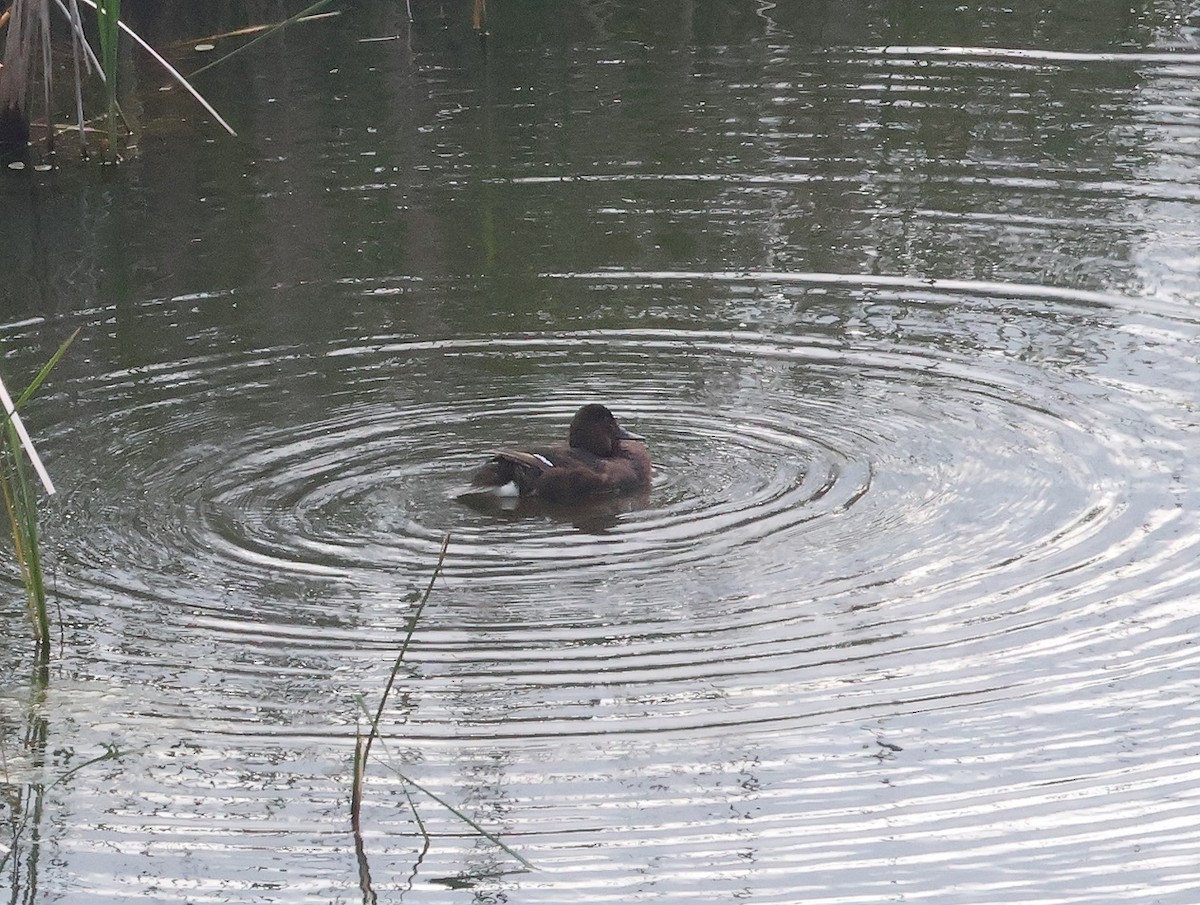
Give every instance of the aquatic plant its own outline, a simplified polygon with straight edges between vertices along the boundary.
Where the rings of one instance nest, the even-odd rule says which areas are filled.
[[[30,683],[31,696],[25,708],[26,724],[19,732],[14,726],[0,725],[0,804],[8,812],[5,824],[10,838],[0,841],[0,874],[7,878],[13,901],[36,901],[40,862],[46,850],[42,840],[48,791],[84,769],[98,763],[122,758],[127,752],[114,744],[105,744],[103,752],[78,763],[48,781],[40,777],[50,758],[50,727],[45,704],[48,686],[51,630],[38,527],[38,484],[50,495],[56,490],[21,420],[20,410],[36,393],[79,334],[77,329],[62,343],[14,402],[0,378],[0,489],[11,530],[14,554],[25,588],[37,652]],[[8,739],[19,738],[18,746],[9,752]]]
[[[14,403],[0,380],[0,397],[4,410],[0,443],[0,494],[3,498],[12,535],[14,555],[25,587],[39,664],[48,664],[50,647],[50,628],[38,530],[37,484],[30,474],[29,467],[33,468],[36,477],[48,493],[54,493],[54,488],[20,419],[19,410],[35,393],[78,335],[78,330],[68,336]]]
[[[0,76],[0,145],[12,156],[23,154],[30,139],[30,103],[34,85],[41,82],[48,150],[54,151],[55,131],[52,103],[54,84],[54,68],[51,64],[51,0],[14,0],[13,4],[0,18],[0,26],[7,25]],[[94,74],[104,83],[106,100],[106,127],[109,145],[115,151],[121,117],[118,101],[118,54],[120,33],[126,34],[161,66],[231,135],[236,134],[232,128],[183,76],[120,19],[120,0],[81,0],[95,10],[98,28],[99,59],[87,40],[76,0],[54,0],[56,9],[68,22],[72,43],[76,124],[79,136],[81,153],[88,156],[87,129],[84,112],[84,74]]]
[[[367,767],[373,742],[380,737],[379,726],[420,619],[444,564],[450,539],[448,533],[443,540],[435,568],[411,618],[374,714],[370,714],[363,698],[359,696],[359,706],[369,718],[369,729],[365,737],[360,731],[357,735],[354,754],[351,805],[351,820],[358,856],[361,883],[365,901],[374,899],[361,831],[361,815]],[[476,833],[492,842],[516,860],[526,869],[534,869],[530,862],[462,811],[393,765],[387,767],[405,784],[404,793],[427,848],[431,838],[410,791],[415,789],[428,797],[467,825]]]
[[[103,0],[96,7],[101,62],[106,91],[106,123],[110,142],[115,148],[117,137],[117,72],[120,14],[120,0]]]
[[[17,146],[27,143],[29,135],[29,121],[28,112],[34,76],[39,60],[44,71],[49,69],[50,50],[49,11],[48,0],[14,0],[13,5],[0,16],[0,23],[7,23],[7,31],[3,55],[4,68],[0,72],[0,145]],[[43,98],[49,114],[49,90],[47,82]]]

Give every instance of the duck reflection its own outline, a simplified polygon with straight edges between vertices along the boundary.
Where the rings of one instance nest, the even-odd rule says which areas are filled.
[[[543,518],[573,527],[585,533],[605,534],[615,527],[624,515],[649,507],[650,494],[647,490],[618,496],[594,498],[583,504],[551,503],[536,497],[499,497],[489,494],[469,493],[458,496],[458,500],[474,511],[514,522],[529,519]]]

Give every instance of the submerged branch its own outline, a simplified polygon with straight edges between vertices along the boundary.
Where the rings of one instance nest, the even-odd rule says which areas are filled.
[[[272,30],[289,22],[293,22],[297,24],[313,22],[328,18],[338,17],[342,14],[340,10],[336,10],[327,13],[313,14],[303,11],[296,16],[291,17],[283,22],[255,25],[175,42],[169,46],[176,47],[192,46],[199,43],[207,43],[233,37],[238,37]]]
[[[314,18],[312,13],[334,1],[332,0],[320,0],[293,16],[274,25],[260,27],[270,29],[250,41],[217,59],[193,71],[190,77],[194,78],[195,76],[224,62],[239,53],[274,34],[275,32],[296,22],[302,21],[307,18]],[[339,11],[325,15],[340,15]]]

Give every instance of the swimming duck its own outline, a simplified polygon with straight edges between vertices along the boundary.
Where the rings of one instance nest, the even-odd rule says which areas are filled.
[[[580,408],[571,422],[567,445],[556,445],[527,450],[501,450],[472,476],[471,483],[475,493],[489,493],[499,497],[535,497],[547,502],[565,504],[582,502],[590,498],[649,490],[652,468],[644,438],[623,429],[607,407],[592,403]]]

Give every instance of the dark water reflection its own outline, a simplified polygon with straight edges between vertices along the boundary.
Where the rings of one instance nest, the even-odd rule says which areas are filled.
[[[485,53],[461,3],[423,10],[410,33],[399,4],[366,4],[244,57],[209,92],[243,136],[212,140],[175,97],[149,91],[142,156],[113,171],[5,176],[0,231],[6,379],[19,382],[77,325],[82,338],[28,418],[61,489],[47,524],[65,635],[45,697],[31,690],[17,588],[4,608],[0,729],[4,867],[18,901],[336,901],[361,899],[347,800],[359,694],[374,702],[449,532],[445,572],[422,617],[386,725],[387,748],[371,779],[364,845],[380,896],[452,902],[753,901],[1190,902],[1194,897],[1197,506],[1200,63],[1194,9],[1166,3],[1059,3],[1014,11],[957,4],[530,4],[493,6]],[[480,511],[453,498],[465,475],[493,446],[558,439],[576,406],[600,398],[650,442],[659,469],[649,498],[589,511]],[[498,832],[540,868],[532,874],[428,801],[420,812],[436,839],[427,852],[387,761]],[[218,29],[192,6],[146,23],[159,42]]]

